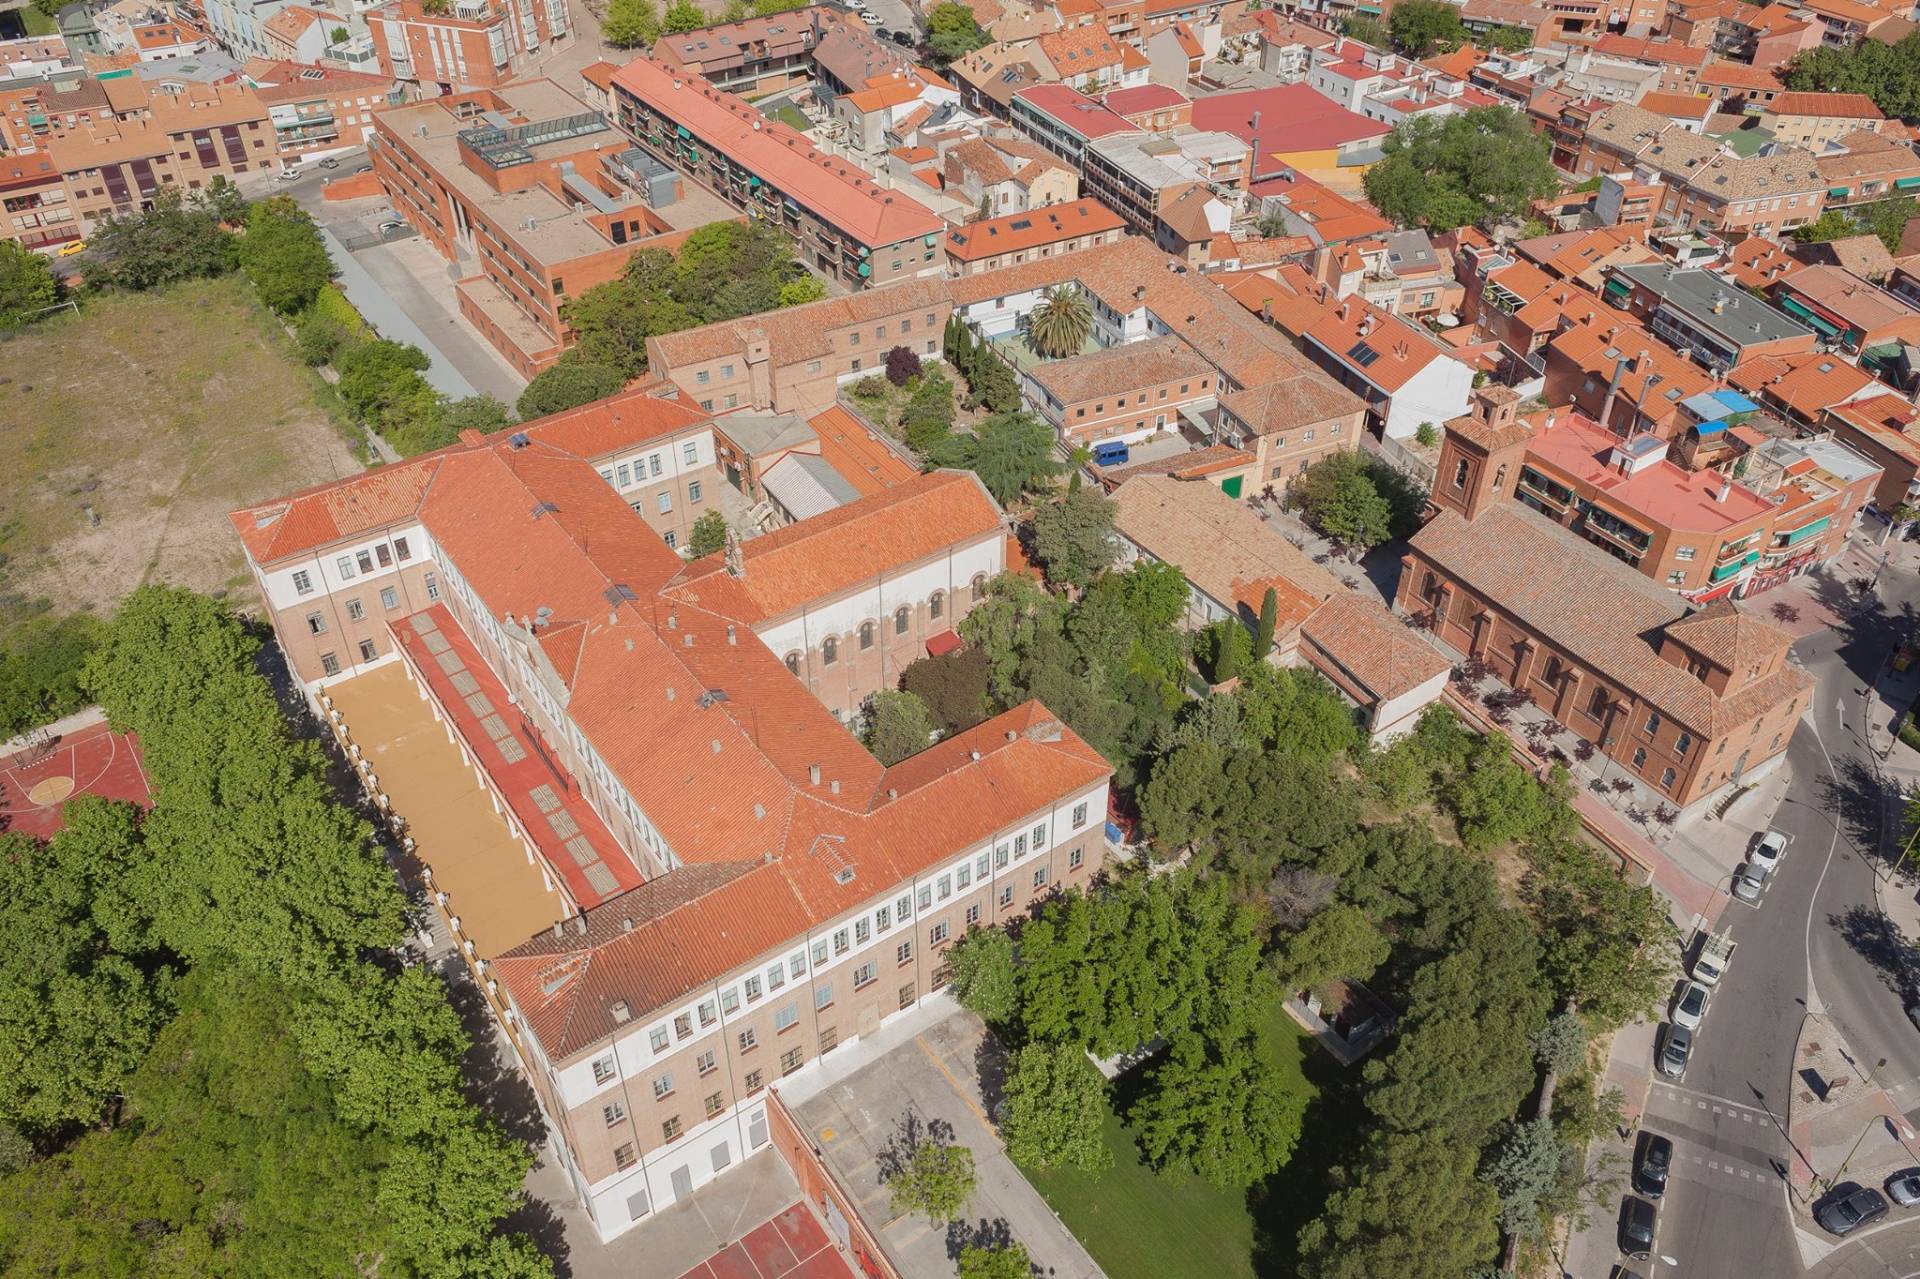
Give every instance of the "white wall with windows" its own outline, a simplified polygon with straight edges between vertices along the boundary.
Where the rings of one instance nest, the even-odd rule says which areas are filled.
[[[790,653],[813,651],[827,636],[857,636],[862,623],[873,622],[882,641],[892,639],[897,611],[908,609],[910,628],[937,593],[946,601],[940,618],[929,620],[930,630],[948,629],[959,621],[953,606],[956,590],[968,588],[981,575],[990,580],[1005,569],[1005,538],[997,529],[988,536],[950,549],[946,554],[881,579],[864,583],[857,589],[756,629],[756,634],[774,654],[784,657]]]

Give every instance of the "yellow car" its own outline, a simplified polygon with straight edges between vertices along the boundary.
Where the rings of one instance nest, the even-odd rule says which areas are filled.
[[[86,250],[88,246],[84,240],[76,240],[62,245],[58,251],[58,256],[65,257],[76,255]]]

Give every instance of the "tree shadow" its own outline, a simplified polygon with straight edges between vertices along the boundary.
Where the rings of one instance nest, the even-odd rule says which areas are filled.
[[[1920,638],[1920,616],[1911,603],[1902,601],[1890,607],[1880,596],[1861,590],[1854,580],[1821,573],[1813,575],[1812,595],[1817,602],[1837,617],[1833,629],[1841,641],[1836,650],[1849,673],[1864,685],[1877,678],[1891,652]]]
[[[1822,806],[1856,853],[1874,862],[1884,861],[1883,843],[1889,813],[1897,806],[1900,796],[1899,785],[1877,773],[1861,755],[1848,753],[1835,760],[1835,771],[1819,779]]]
[[[500,1222],[498,1232],[503,1235],[522,1234],[529,1236],[542,1253],[552,1261],[555,1279],[571,1279],[570,1246],[564,1221],[544,1199],[527,1197]]]
[[[1360,566],[1365,576],[1390,607],[1395,598],[1402,565],[1402,558],[1406,552],[1405,542],[1391,541],[1369,550],[1361,562]]]
[[[1852,950],[1864,960],[1889,990],[1899,995],[1905,1003],[1920,986],[1920,960],[1913,947],[1890,920],[1876,909],[1863,905],[1856,905],[1841,913],[1829,915],[1828,922]]]
[[[997,1124],[1012,1054],[998,1034],[990,1030],[980,1038],[975,1051],[975,1067],[983,1104],[988,1116]]]
[[[1308,1045],[1302,1065],[1304,1076],[1319,1091],[1304,1113],[1300,1137],[1289,1160],[1277,1173],[1249,1188],[1246,1202],[1254,1224],[1253,1270],[1260,1279],[1292,1279],[1298,1270],[1297,1237],[1301,1228],[1320,1215],[1333,1184],[1333,1170],[1359,1154],[1359,1136],[1373,1123],[1364,1106],[1365,1089],[1360,1066],[1345,1068],[1318,1047]]]
[[[945,1243],[948,1259],[957,1262],[964,1249],[969,1247],[1004,1249],[1014,1242],[1009,1223],[1003,1218],[983,1218],[973,1222],[959,1220],[948,1222]]]
[[[953,1142],[955,1134],[950,1122],[936,1117],[927,1120],[910,1108],[896,1120],[892,1134],[876,1152],[875,1158],[880,1181],[884,1184],[893,1180],[908,1166],[917,1150],[924,1144],[947,1145]]]
[[[470,1101],[490,1114],[509,1137],[537,1148],[547,1139],[547,1125],[532,1089],[516,1066],[501,1053],[491,1009],[456,954],[450,954],[439,964],[449,999],[471,1041],[461,1063],[463,1092]]]

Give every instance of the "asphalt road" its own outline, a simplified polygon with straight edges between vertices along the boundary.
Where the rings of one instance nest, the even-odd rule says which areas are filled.
[[[1814,705],[1788,748],[1791,783],[1773,824],[1793,838],[1782,866],[1756,906],[1732,900],[1722,918],[1740,947],[1713,999],[1684,1079],[1676,1083],[1657,1075],[1641,1125],[1675,1138],[1674,1177],[1661,1208],[1655,1260],[1643,1266],[1650,1276],[1673,1275],[1693,1279],[1781,1279],[1806,1273],[1790,1221],[1782,1174],[1793,1157],[1786,1121],[1795,1043],[1807,1015],[1830,1018],[1866,1065],[1887,1058],[1876,1079],[1890,1085],[1920,1077],[1920,1037],[1904,1016],[1901,989],[1914,985],[1907,948],[1887,928],[1876,905],[1874,864],[1884,835],[1885,796],[1864,741],[1862,689],[1877,674],[1920,597],[1920,576],[1889,573],[1880,582],[1879,600],[1842,627],[1816,633],[1795,646],[1796,657],[1817,679]],[[1843,1246],[1813,1269],[1820,1275],[1874,1276],[1920,1274],[1920,1215]]]

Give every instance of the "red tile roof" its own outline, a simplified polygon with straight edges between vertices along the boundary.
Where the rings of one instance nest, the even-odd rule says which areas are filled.
[[[1782,92],[1767,105],[1767,113],[1776,115],[1850,118],[1868,120],[1880,120],[1886,118],[1868,95],[1855,93]]]
[[[1084,138],[1089,140],[1119,133],[1140,132],[1138,128],[1118,113],[1064,84],[1043,84],[1021,89],[1013,97]]]
[[[1392,132],[1391,126],[1349,111],[1305,84],[1289,84],[1270,88],[1204,96],[1194,101],[1192,122],[1197,129],[1227,132],[1261,149],[1262,156],[1298,151],[1317,150],[1383,137]],[[1256,156],[1256,172],[1268,172]]]
[[[1101,103],[1122,116],[1180,107],[1191,102],[1186,96],[1165,85],[1149,84],[1113,90],[1102,96]]]
[[[1064,204],[1053,205],[975,222],[950,230],[947,239],[948,258],[966,262],[1059,243],[1082,236],[1124,231],[1125,223],[1119,214],[1091,197]]]
[[[1306,336],[1336,358],[1352,367],[1359,376],[1390,393],[1398,391],[1419,372],[1446,354],[1420,329],[1356,296],[1349,298],[1306,332]],[[1349,353],[1363,341],[1377,356],[1362,368]]]
[[[869,246],[884,246],[943,231],[946,223],[930,210],[902,193],[882,190],[857,166],[826,155],[786,126],[768,120],[758,110],[733,95],[714,89],[698,76],[641,56],[625,64],[614,77],[615,92],[626,92],[692,132],[700,141],[723,151],[737,163],[829,223],[853,233]]]

